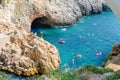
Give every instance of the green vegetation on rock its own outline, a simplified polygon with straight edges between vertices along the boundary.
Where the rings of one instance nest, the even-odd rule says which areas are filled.
[[[120,71],[117,71],[113,74],[115,75],[111,75],[107,77],[107,80],[116,80],[120,79]]]
[[[63,71],[59,69],[56,70],[49,73],[50,74],[39,76],[41,77],[36,78],[36,80],[45,80],[43,79],[47,78],[51,80],[86,80],[85,75],[83,74],[87,73],[92,72],[90,73],[97,74],[102,74],[100,75],[104,74],[102,73],[113,72],[113,70],[101,67],[99,67],[91,65],[92,66],[84,66],[80,68],[75,70]]]
[[[89,72],[87,71],[92,72],[98,74],[102,74],[108,72],[113,72],[113,70],[111,69],[101,67],[97,67],[93,65],[89,66],[85,66],[79,69],[78,68],[78,72],[85,72],[85,71]]]
[[[104,63],[103,63],[102,67],[105,67],[105,65],[107,61],[112,59],[112,54],[109,54],[105,59]]]
[[[2,0],[0,0],[0,5],[2,2]]]
[[[7,3],[11,2],[9,1],[11,0],[7,0]]]

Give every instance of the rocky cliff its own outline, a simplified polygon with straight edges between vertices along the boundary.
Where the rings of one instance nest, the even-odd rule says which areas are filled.
[[[1,13],[2,14],[9,13],[6,18],[13,22],[17,24],[21,24],[24,25],[26,30],[30,31],[31,27],[30,28],[32,21],[33,23],[32,27],[34,27],[34,23],[37,24],[43,24],[51,26],[64,25],[69,25],[74,23],[79,20],[79,18],[83,15],[88,15],[94,13],[99,13],[103,11],[104,10],[108,9],[104,0],[19,0],[10,0],[9,3],[2,3],[5,4],[7,6],[6,9],[6,11],[4,7],[5,12]]]
[[[60,62],[60,58],[57,50],[56,47],[49,43],[43,39],[38,37],[34,34],[26,32],[26,31],[22,25],[18,25],[11,23],[3,21],[0,21],[0,32],[2,35],[0,36],[0,40],[3,40],[2,42],[0,41],[0,45],[4,43],[6,43],[5,45],[1,46],[0,47],[0,70],[3,70],[11,72],[17,74],[17,75],[30,76],[40,73],[48,73],[50,71],[55,69],[59,67]]]
[[[41,38],[37,37],[35,34],[29,33],[32,24],[37,24],[53,26],[60,25],[67,25],[72,24],[78,20],[82,15],[88,15],[92,13],[98,13],[102,11],[104,9],[106,9],[105,4],[106,3],[102,0],[2,0],[2,4],[0,6],[0,33],[3,34],[0,40],[3,40],[0,44],[4,44],[2,42],[8,43],[3,46],[0,47],[1,51],[0,52],[0,69],[12,72],[18,75],[30,76],[35,74],[42,73],[46,73],[50,71],[59,67],[60,61],[60,60],[57,49],[51,44],[47,42]],[[27,30],[28,32],[25,31]],[[5,42],[4,40],[5,38]]]

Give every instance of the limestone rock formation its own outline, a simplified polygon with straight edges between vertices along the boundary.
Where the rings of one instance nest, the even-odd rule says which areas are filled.
[[[11,21],[17,24],[19,23],[20,24],[24,25],[26,30],[30,31],[31,27],[30,27],[32,22],[34,23],[35,20],[35,24],[43,24],[52,26],[63,25],[69,25],[74,23],[79,20],[79,18],[83,15],[88,15],[92,13],[99,13],[103,11],[101,10],[105,10],[108,9],[104,0],[10,0],[10,1],[6,6],[2,12],[1,14],[5,14],[10,13],[6,16],[7,15],[3,16],[9,20],[7,21]]]
[[[63,25],[67,25],[75,23],[82,15],[88,15],[92,13],[100,13],[103,9],[107,9],[106,5],[104,1],[105,0],[2,0],[2,4],[0,4],[0,33],[2,33],[7,34],[8,38],[9,39],[5,40],[7,44],[3,45],[5,46],[0,47],[0,69],[12,72],[18,75],[30,76],[39,73],[46,73],[50,71],[59,67],[60,61],[60,60],[57,49],[53,45],[38,37],[34,34],[25,31],[30,31],[31,27],[31,23],[36,24],[47,25],[52,26]],[[5,36],[4,34],[3,37]]]
[[[12,23],[4,22],[0,21],[0,33],[3,33],[10,37],[10,41],[6,42],[6,45],[1,47],[0,54],[0,69],[15,73],[15,74],[20,75],[27,76],[31,76],[40,73],[48,73],[50,71],[55,69],[59,67],[60,61],[59,55],[57,50],[54,46],[43,39],[38,37],[34,34],[26,32],[22,25],[16,25]]]

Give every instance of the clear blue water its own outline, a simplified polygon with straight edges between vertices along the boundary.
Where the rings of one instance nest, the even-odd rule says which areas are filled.
[[[61,65],[62,69],[66,63],[70,68],[77,68],[83,65],[95,65],[99,66],[103,64],[104,61],[106,56],[111,52],[112,46],[113,46],[115,42],[120,42],[120,22],[114,14],[110,11],[108,12],[103,12],[102,14],[98,14],[89,16],[85,16],[81,19],[77,23],[73,25],[68,28],[38,28],[32,29],[32,32],[37,32],[38,36],[40,36],[39,32],[44,32],[44,39],[53,44],[58,48],[62,63]],[[58,42],[61,38],[65,40],[65,44],[59,44]],[[98,52],[102,52],[102,54],[98,56],[96,56],[94,55]],[[77,54],[81,54],[81,58],[78,58]],[[74,64],[72,63],[72,59],[74,59]]]

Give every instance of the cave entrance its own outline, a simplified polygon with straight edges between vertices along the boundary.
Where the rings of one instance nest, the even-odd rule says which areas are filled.
[[[48,20],[48,18],[46,17],[40,17],[35,19],[34,19],[32,23],[31,24],[31,30],[35,28],[50,28],[53,27],[47,24]]]

